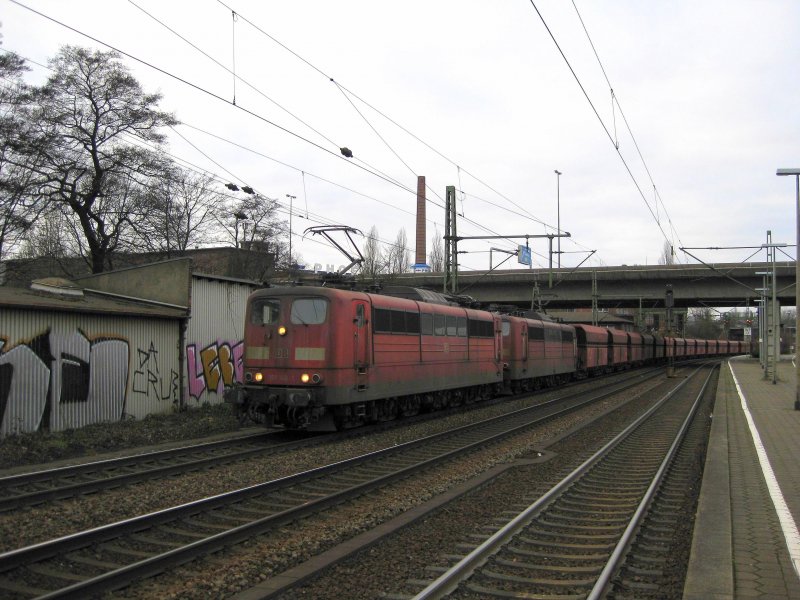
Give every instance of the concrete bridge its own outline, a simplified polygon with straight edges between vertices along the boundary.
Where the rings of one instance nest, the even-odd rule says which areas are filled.
[[[482,302],[512,304],[528,309],[537,295],[543,306],[551,310],[590,307],[595,294],[598,308],[633,307],[652,308],[663,307],[667,283],[672,285],[675,306],[679,308],[704,306],[725,307],[755,307],[765,282],[764,272],[773,272],[771,263],[751,262],[752,263],[695,264],[604,267],[590,267],[573,270],[565,269],[533,269],[482,271],[463,271],[458,273],[458,289],[460,294],[468,295]],[[795,306],[795,262],[775,262],[778,300],[782,306]],[[444,280],[442,273],[399,274],[391,284],[420,287],[442,292]],[[771,276],[766,280],[769,287]]]

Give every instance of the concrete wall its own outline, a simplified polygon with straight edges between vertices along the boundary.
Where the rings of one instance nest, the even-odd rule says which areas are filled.
[[[132,297],[145,299],[188,308],[190,304],[192,261],[188,257],[137,267],[133,267],[80,278],[76,282],[82,287]]]

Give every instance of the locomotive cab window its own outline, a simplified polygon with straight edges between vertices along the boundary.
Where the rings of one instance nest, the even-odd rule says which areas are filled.
[[[257,325],[268,325],[277,322],[280,314],[280,301],[275,299],[258,299],[253,302],[251,308],[251,323]]]
[[[327,300],[320,298],[303,298],[295,300],[292,304],[290,320],[292,324],[314,325],[324,323],[326,319],[328,305]]]

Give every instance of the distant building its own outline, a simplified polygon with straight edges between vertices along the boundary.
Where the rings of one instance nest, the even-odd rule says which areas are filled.
[[[233,248],[229,247],[196,249],[183,252],[163,253],[158,252],[114,254],[113,259],[114,270],[143,265],[179,258],[191,258],[194,270],[216,276],[259,281],[265,281],[275,273],[276,254],[270,251],[267,244],[254,242],[243,248]],[[0,265],[0,286],[19,287],[28,287],[33,280],[49,277],[60,277],[70,279],[91,275],[91,270],[83,259],[76,257],[58,259],[46,257],[30,259],[15,259],[3,261]]]

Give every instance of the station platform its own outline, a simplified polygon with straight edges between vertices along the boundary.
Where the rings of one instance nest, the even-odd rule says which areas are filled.
[[[777,383],[765,380],[758,359],[738,356],[722,364],[687,576],[683,596],[684,600],[781,599],[800,599],[800,537],[797,532],[800,521],[800,411],[794,409],[796,382],[795,368],[790,358],[779,363]]]

